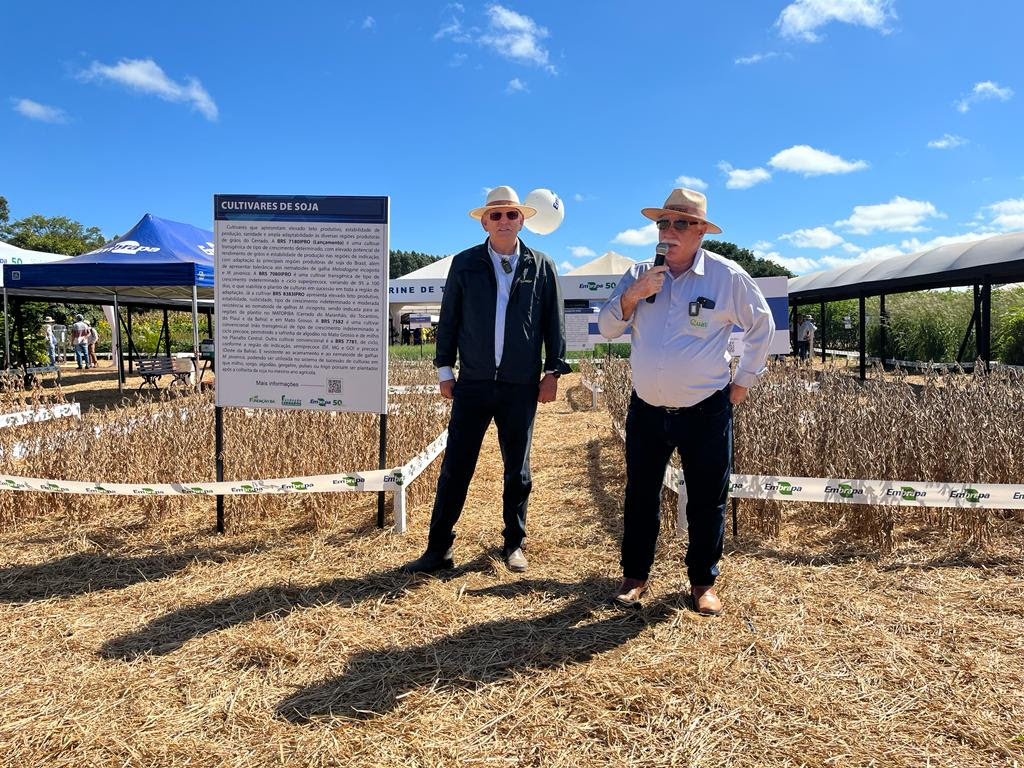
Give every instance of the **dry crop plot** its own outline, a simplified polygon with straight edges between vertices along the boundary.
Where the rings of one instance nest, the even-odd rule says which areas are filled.
[[[735,415],[735,473],[808,477],[837,477],[928,482],[1019,483],[1024,477],[1024,423],[1020,416],[1024,374],[1005,368],[966,375],[930,373],[912,385],[903,373],[883,374],[877,368],[863,385],[836,367],[821,370],[785,361],[775,364]],[[1020,511],[948,509],[910,509],[863,505],[807,504],[761,500],[738,500],[739,519],[744,529],[771,536],[779,534],[784,512],[796,512],[824,524],[844,526],[851,537],[872,542],[877,551],[891,552],[898,524],[909,532],[932,529],[965,546],[984,544],[1003,529],[1007,520],[1021,521]],[[623,427],[631,388],[628,361],[612,360],[604,365],[605,402],[614,422]]]
[[[61,480],[137,483],[196,482],[215,480],[213,395],[197,395],[182,389],[167,391],[164,398],[84,412],[81,420],[61,419],[0,430],[0,474]],[[225,480],[248,480],[369,470],[378,467],[379,418],[371,414],[342,414],[225,408]],[[143,510],[150,519],[194,509],[212,518],[213,500],[201,497],[134,498],[52,494],[34,494],[30,497],[7,493],[0,495],[0,526],[21,524],[29,517],[80,522],[105,510]],[[375,503],[369,494],[230,496],[224,500],[228,525],[244,525],[288,511],[296,511],[319,526],[353,510],[369,508]],[[389,411],[387,465],[393,467],[406,463],[446,428],[449,407],[437,394],[392,397]],[[25,409],[34,395],[36,406],[63,397],[59,390],[6,393],[4,405],[11,412]],[[429,383],[433,367],[398,364],[390,375],[394,383]],[[435,462],[407,491],[413,505],[430,496],[439,466]]]
[[[152,519],[132,506],[53,525],[31,517],[0,535],[0,766],[328,766],[658,766],[873,765],[1014,766],[1024,757],[1024,596],[1020,524],[991,539],[985,552],[960,553],[941,542],[897,539],[889,556],[832,547],[845,533],[796,515],[775,538],[730,540],[720,584],[728,612],[718,621],[695,616],[682,598],[684,537],[664,537],[655,567],[652,601],[641,611],[621,613],[605,601],[616,580],[623,454],[605,411],[589,411],[589,396],[567,375],[558,402],[540,407],[535,432],[527,575],[511,575],[499,563],[501,464],[493,431],[487,437],[455,545],[459,569],[436,579],[403,577],[395,566],[420,553],[430,504],[418,505],[407,537],[374,530],[372,510],[355,510],[311,528],[307,514],[289,508],[218,537],[210,535],[206,511],[190,509]]]

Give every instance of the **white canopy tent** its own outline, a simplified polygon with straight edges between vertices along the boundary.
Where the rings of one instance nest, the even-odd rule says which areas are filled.
[[[616,275],[620,276],[637,262],[623,255],[613,251],[608,251],[591,261],[565,273],[565,277],[584,275]]]
[[[40,252],[23,249],[0,240],[0,265],[7,264],[15,265],[20,264],[38,264],[55,262],[65,260],[70,257],[63,255],[45,252]],[[3,285],[3,277],[2,270],[0,270],[0,285]]]

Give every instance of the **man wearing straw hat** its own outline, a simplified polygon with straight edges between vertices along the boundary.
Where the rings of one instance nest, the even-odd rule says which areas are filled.
[[[648,590],[660,524],[661,486],[672,451],[679,452],[687,491],[688,548],[685,560],[695,609],[702,614],[717,615],[723,607],[714,587],[724,543],[725,511],[731,472],[732,412],[763,373],[774,326],[769,306],[755,283],[738,264],[700,247],[705,234],[723,231],[707,219],[706,196],[690,189],[674,188],[663,206],[641,210],[642,215],[656,222],[660,244],[667,245],[663,266],[650,261],[636,263],[623,277],[599,314],[600,333],[611,340],[631,329],[631,363],[633,386],[626,422],[626,481],[621,559],[623,581],[614,598],[623,605],[636,606]],[[733,377],[727,347],[735,325],[744,331],[744,351]]]
[[[523,573],[528,567],[523,551],[528,497],[532,487],[529,459],[534,418],[538,402],[552,402],[556,397],[558,376],[566,372],[563,308],[555,267],[550,257],[525,245],[518,237],[525,219],[536,214],[536,209],[521,204],[514,188],[499,185],[487,194],[485,205],[468,213],[480,222],[487,235],[486,241],[455,255],[445,285],[436,336],[436,363],[442,396],[453,401],[446,449],[439,477],[426,552],[403,568],[410,573],[428,573],[454,567],[452,549],[455,525],[461,514],[485,432],[493,418],[504,463],[502,506],[504,522],[503,557],[510,570]],[[457,382],[452,370],[457,358],[461,366]]]

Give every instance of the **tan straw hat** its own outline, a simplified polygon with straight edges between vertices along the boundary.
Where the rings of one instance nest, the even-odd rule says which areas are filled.
[[[707,219],[707,204],[705,195],[699,192],[684,188],[674,188],[662,208],[645,208],[641,210],[642,215],[652,220],[657,220],[663,217],[673,215],[681,215],[688,219],[706,223],[708,227],[708,233],[722,233],[721,229]]]
[[[54,323],[55,321],[51,316],[47,316],[45,317],[44,318],[44,322],[49,323]]]
[[[475,219],[480,219],[489,208],[501,209],[514,208],[520,211],[524,219],[532,218],[538,211],[534,208],[521,204],[518,196],[515,190],[508,186],[498,186],[488,192],[484,206],[473,209],[468,214]]]

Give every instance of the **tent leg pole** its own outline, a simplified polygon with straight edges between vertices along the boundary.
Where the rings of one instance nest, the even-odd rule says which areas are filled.
[[[198,364],[199,356],[199,327],[198,304],[197,286],[192,285],[192,319],[193,341],[193,353],[192,357],[193,377],[196,389],[198,390],[200,386],[199,377],[199,368]]]
[[[10,344],[8,318],[8,295],[5,286],[3,292],[4,323],[5,341],[5,357],[4,361],[6,370],[10,368]]]
[[[119,304],[117,294],[114,292],[113,301],[114,327],[115,341],[114,345],[117,350],[117,363],[118,385],[119,394],[123,394],[124,388],[124,367],[122,343]]]
[[[866,319],[865,295],[860,295],[859,300],[859,380],[863,382],[866,378],[866,331],[865,327]]]

